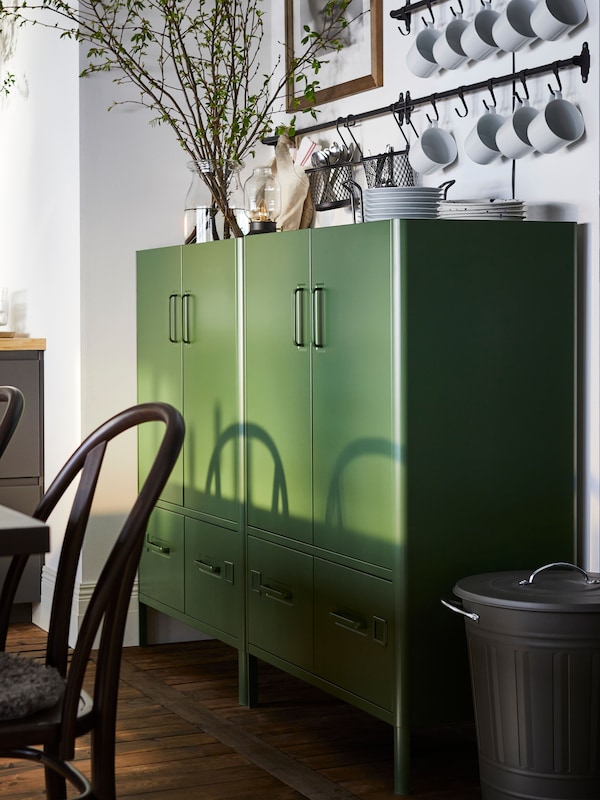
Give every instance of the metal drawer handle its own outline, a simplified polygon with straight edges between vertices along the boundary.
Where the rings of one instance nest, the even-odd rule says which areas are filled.
[[[363,636],[367,636],[367,626],[364,620],[357,617],[355,617],[339,612],[332,611],[329,614],[334,621],[335,625],[336,625],[352,632],[358,633]]]
[[[591,579],[586,571],[576,565],[566,562],[553,562],[537,569],[526,579],[519,581],[519,585],[527,585],[532,584],[537,575],[546,570],[553,568],[567,568],[575,570],[584,576],[586,584],[595,584],[600,583],[600,580],[596,579]]]
[[[204,561],[197,559],[199,560],[194,560],[194,564],[201,570],[212,574],[219,574],[221,571],[221,567],[218,565],[214,565]]]
[[[187,292],[182,295],[182,339],[185,344],[191,344],[190,323],[190,294]]]
[[[175,292],[169,295],[169,340],[173,343],[178,343],[177,308],[177,300],[178,296]]]
[[[324,346],[324,287],[318,286],[313,289],[313,344],[316,349],[322,349]]]
[[[170,552],[170,548],[157,543],[151,541],[148,536],[146,542],[149,548],[153,551],[161,554],[168,555]]]
[[[443,605],[453,612],[461,615],[475,622],[479,622],[479,615],[475,613],[466,611],[460,606],[455,605],[453,601],[442,599],[441,602]]]
[[[292,599],[292,593],[288,591],[279,590],[267,584],[260,584],[260,591],[264,593],[265,595],[274,599],[286,602],[290,602]]]
[[[301,287],[297,287],[294,292],[294,344],[298,347],[304,347],[306,343],[305,341],[304,326],[304,300],[305,290]]]

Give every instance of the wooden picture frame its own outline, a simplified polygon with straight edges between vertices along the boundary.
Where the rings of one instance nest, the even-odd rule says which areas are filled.
[[[356,17],[354,7],[365,12],[358,21],[347,29],[349,41],[341,51],[332,53],[324,57],[329,63],[324,65],[317,76],[321,87],[316,92],[315,106],[378,87],[383,86],[383,45],[382,0],[352,0],[347,13]],[[285,0],[285,37],[288,66],[303,34],[303,26],[307,23],[316,30],[319,8],[325,6],[325,0]],[[309,104],[301,93],[295,93],[297,84],[292,80],[288,86],[286,108],[289,113],[306,108]]]

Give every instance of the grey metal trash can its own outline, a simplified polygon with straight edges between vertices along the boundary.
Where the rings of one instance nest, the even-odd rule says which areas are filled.
[[[459,600],[441,600],[448,608],[465,616],[479,754],[479,765],[483,800],[600,800],[600,576],[588,574],[575,565],[560,562],[542,567],[534,572],[498,572],[467,577],[458,581],[453,590]]]

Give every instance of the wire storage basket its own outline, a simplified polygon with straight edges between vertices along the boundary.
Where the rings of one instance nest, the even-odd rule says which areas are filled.
[[[306,170],[309,179],[311,194],[314,206],[316,211],[330,210],[345,207],[351,205],[351,194],[346,184],[353,176],[352,163],[344,163],[315,168]]]
[[[413,171],[408,159],[408,149],[400,151],[390,151],[377,155],[362,158],[362,163],[368,188],[391,187],[408,187],[420,185],[420,176]]]

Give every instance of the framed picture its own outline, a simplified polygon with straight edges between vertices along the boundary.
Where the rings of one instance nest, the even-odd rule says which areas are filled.
[[[344,45],[340,51],[324,54],[324,63],[317,76],[319,86],[316,92],[316,105],[375,88],[383,85],[383,51],[382,0],[351,0],[345,14],[348,20],[355,20],[340,35]],[[286,51],[289,59],[302,48],[301,40],[305,34],[304,26],[309,25],[312,30],[319,30],[322,26],[322,14],[327,0],[285,0]],[[301,92],[302,83],[291,81],[288,87],[287,111],[292,112],[308,105]]]

